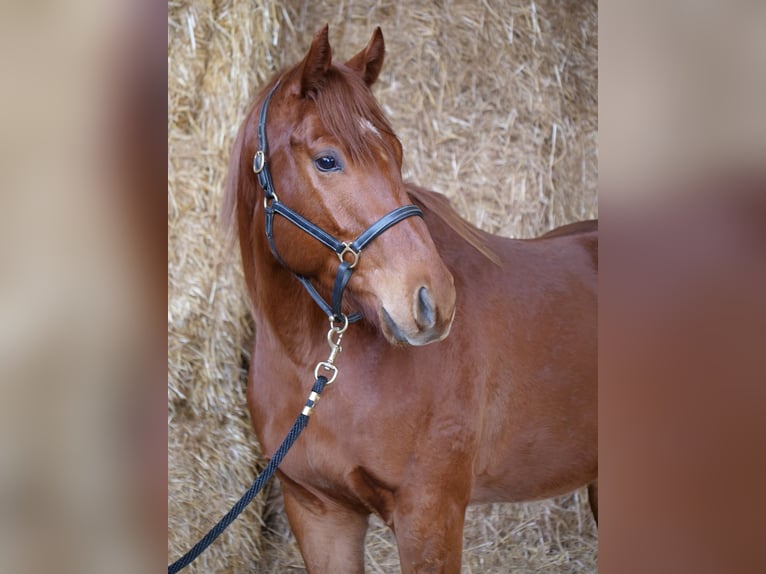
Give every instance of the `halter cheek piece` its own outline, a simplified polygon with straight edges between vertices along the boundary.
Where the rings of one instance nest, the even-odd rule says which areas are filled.
[[[341,310],[344,291],[358,262],[362,249],[382,233],[402,220],[414,216],[424,217],[420,208],[412,204],[399,207],[386,214],[363,232],[352,242],[342,242],[285,205],[279,199],[275,191],[268,163],[268,143],[266,133],[267,110],[272,96],[279,86],[279,81],[266,96],[260,112],[258,130],[259,149],[253,159],[253,169],[264,192],[264,205],[266,234],[270,249],[276,260],[289,271],[289,268],[278,253],[274,242],[273,229],[274,216],[279,215],[336,253],[340,261],[335,280],[330,305],[323,299],[307,277],[293,273],[312,298],[334,323],[357,322],[362,316],[358,312],[346,317]]]

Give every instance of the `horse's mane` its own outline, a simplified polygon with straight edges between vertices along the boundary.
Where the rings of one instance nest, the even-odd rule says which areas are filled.
[[[581,221],[575,222],[558,227],[540,236],[540,238],[550,238],[598,231],[598,220],[587,220],[585,221]]]
[[[408,182],[406,186],[407,193],[413,201],[426,211],[436,216],[453,230],[460,237],[467,242],[485,257],[498,266],[501,266],[500,257],[491,249],[482,233],[459,215],[451,205],[447,197],[441,194]]]

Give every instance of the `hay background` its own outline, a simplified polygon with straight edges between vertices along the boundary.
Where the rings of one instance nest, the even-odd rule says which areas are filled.
[[[597,2],[410,1],[404,6],[394,2],[188,1],[168,3],[168,560],[176,559],[230,507],[263,465],[245,407],[244,384],[252,327],[244,297],[238,255],[227,252],[217,225],[229,148],[252,95],[275,71],[302,58],[316,29],[328,21],[335,58],[349,58],[366,44],[376,24],[382,26],[387,46],[386,62],[375,91],[404,145],[406,177],[446,194],[464,217],[490,232],[527,238],[566,222],[597,216]],[[464,572],[596,572],[597,538],[584,491],[550,501],[512,505],[491,505],[469,509],[464,538]],[[277,484],[248,510],[188,571],[201,573],[301,571],[302,561],[283,517]],[[368,572],[398,572],[395,542],[386,528],[374,518],[367,539]]]

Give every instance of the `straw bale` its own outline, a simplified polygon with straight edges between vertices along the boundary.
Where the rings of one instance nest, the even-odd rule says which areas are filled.
[[[264,82],[272,72],[274,41],[280,34],[279,5],[265,1],[231,2],[194,0],[169,3],[168,32],[168,447],[169,482],[168,559],[175,560],[229,509],[253,478],[263,460],[245,408],[245,373],[252,327],[243,293],[241,271],[227,252],[217,224],[221,193],[231,142],[255,87]],[[257,501],[188,571],[192,572],[251,572],[260,557],[262,499]]]
[[[597,14],[595,2],[417,1],[403,3],[381,0],[374,2],[346,2],[331,10],[322,3],[306,3],[290,18],[299,38],[292,44],[296,58],[301,56],[320,22],[330,21],[331,42],[338,57],[349,57],[366,43],[375,24],[382,26],[388,54],[375,91],[405,147],[405,176],[446,194],[465,217],[486,230],[514,237],[529,237],[570,221],[596,216],[597,204]]]
[[[377,24],[383,28],[388,55],[375,92],[405,147],[405,177],[444,193],[467,219],[487,230],[512,237],[530,237],[567,222],[597,216],[597,2],[412,1],[270,2],[191,1],[170,3],[168,29],[169,84],[168,245],[169,559],[174,559],[225,512],[263,464],[244,404],[244,379],[252,333],[237,255],[229,256],[216,224],[230,145],[252,95],[278,69],[301,59],[317,29],[328,21],[335,58],[350,57],[365,45]],[[464,547],[464,572],[548,571],[553,572],[596,572],[597,537],[584,490],[555,500],[513,505],[497,504],[468,509]],[[301,572],[302,561],[286,523],[276,486],[248,510],[190,571],[203,572]],[[373,519],[366,543],[368,572],[399,572],[394,538],[379,520]]]

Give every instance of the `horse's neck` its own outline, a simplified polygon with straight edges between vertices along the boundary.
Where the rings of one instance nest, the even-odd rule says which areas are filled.
[[[253,306],[256,330],[268,331],[270,335],[267,340],[269,345],[282,347],[278,350],[298,362],[300,355],[308,352],[319,344],[324,344],[325,339],[324,335],[328,328],[327,318],[292,274],[275,261],[270,251],[266,248],[257,250],[255,269],[255,291],[253,295]]]

